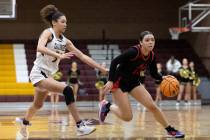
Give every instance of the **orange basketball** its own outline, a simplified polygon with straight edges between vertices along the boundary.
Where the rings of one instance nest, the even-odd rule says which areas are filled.
[[[160,89],[163,95],[167,96],[168,97],[172,97],[176,96],[179,92],[179,81],[173,76],[169,75],[165,78],[164,78],[160,85]]]

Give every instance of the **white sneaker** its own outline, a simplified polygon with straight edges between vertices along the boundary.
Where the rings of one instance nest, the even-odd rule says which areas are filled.
[[[97,129],[93,126],[88,126],[83,122],[81,122],[79,127],[77,129],[77,135],[80,136],[87,135],[95,131]]]
[[[178,102],[177,101],[176,106],[179,106],[181,104]]]
[[[23,123],[23,119],[21,118],[16,118],[15,123],[16,121],[16,123],[19,127],[19,129],[17,133],[16,134],[16,140],[22,140],[30,138],[29,137],[29,133],[27,129],[27,126],[29,125],[24,125]]]
[[[26,127],[24,129],[23,127],[21,128],[20,129],[16,134],[16,140],[27,140],[29,137],[29,133]]]

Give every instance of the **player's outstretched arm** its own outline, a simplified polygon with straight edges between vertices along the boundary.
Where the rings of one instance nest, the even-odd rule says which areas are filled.
[[[73,45],[73,44],[69,39],[67,42],[67,47],[68,51],[72,52],[75,56],[85,63],[94,68],[96,68],[103,72],[108,72],[108,71],[107,69],[103,67],[99,64],[96,62],[91,58],[83,53]]]

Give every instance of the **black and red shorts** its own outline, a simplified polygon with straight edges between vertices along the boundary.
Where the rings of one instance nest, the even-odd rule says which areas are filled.
[[[129,78],[121,76],[118,76],[114,82],[113,86],[112,91],[114,91],[119,88],[124,92],[131,92],[133,89],[141,84],[140,81],[140,79],[135,77],[129,77]]]

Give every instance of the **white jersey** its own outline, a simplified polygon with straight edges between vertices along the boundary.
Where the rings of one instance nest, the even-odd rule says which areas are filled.
[[[34,62],[34,65],[40,68],[48,71],[52,74],[56,72],[58,70],[58,66],[60,61],[60,59],[56,58],[55,57],[40,53],[41,52],[37,52],[36,59]],[[65,53],[67,41],[67,40],[62,34],[61,38],[56,38],[56,36],[54,30],[51,28],[47,29],[52,33],[52,39],[49,41],[47,43],[45,47],[46,47],[51,50],[57,53],[63,54],[64,53]]]

